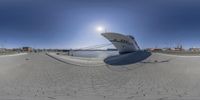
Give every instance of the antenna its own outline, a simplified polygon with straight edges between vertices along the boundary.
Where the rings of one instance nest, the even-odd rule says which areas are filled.
[[[108,32],[107,28],[105,26],[105,33]]]

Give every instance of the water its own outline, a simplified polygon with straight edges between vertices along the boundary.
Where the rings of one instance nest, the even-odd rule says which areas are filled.
[[[74,55],[73,56],[79,57],[94,58],[105,58],[109,56],[118,55],[119,54],[118,51],[72,51],[69,53]]]

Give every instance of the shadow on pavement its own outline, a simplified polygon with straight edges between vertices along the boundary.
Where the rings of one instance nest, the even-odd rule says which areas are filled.
[[[129,53],[121,55],[114,56],[108,57],[105,59],[104,60],[105,63],[111,65],[124,65],[133,64],[141,61],[147,58],[151,55],[151,53],[146,51],[135,51],[137,52]]]

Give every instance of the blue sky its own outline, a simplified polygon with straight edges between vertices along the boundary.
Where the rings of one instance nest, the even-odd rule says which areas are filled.
[[[142,48],[155,47],[173,47],[179,44],[183,44],[183,47],[187,48],[192,47],[200,47],[200,2],[196,0],[64,0],[53,0],[55,1],[47,0],[38,1],[28,0],[20,0],[14,1],[11,0],[7,1],[0,1],[0,44],[5,47],[10,48],[25,46],[30,46],[36,48],[78,48],[90,46],[99,44],[110,43],[104,38],[95,30],[97,26],[101,26],[105,27],[108,31],[124,33],[125,34],[133,35],[136,39],[138,43]]]

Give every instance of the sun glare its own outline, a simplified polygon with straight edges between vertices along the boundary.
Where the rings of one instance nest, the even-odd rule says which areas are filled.
[[[95,29],[99,32],[103,32],[104,28],[101,26],[99,26]]]

